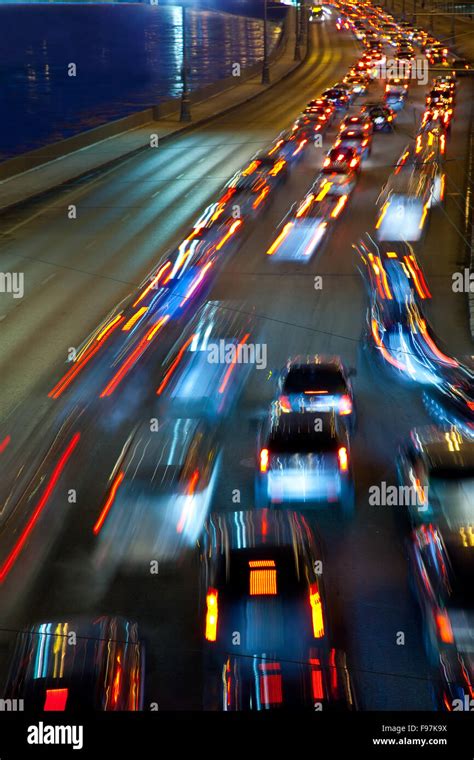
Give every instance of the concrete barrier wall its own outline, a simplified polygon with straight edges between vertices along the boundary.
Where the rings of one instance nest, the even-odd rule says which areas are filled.
[[[0,163],[0,182],[23,172],[33,169],[41,165],[114,136],[179,113],[180,105],[179,97],[162,102],[155,106],[94,128],[65,139],[28,152]],[[190,98],[191,103],[199,103],[205,101],[245,82],[253,77],[261,70],[262,64],[259,62],[244,69],[238,78],[231,76],[206,86],[191,93]],[[282,24],[282,31],[278,41],[268,57],[271,63],[277,60],[284,52],[289,32],[289,13]]]

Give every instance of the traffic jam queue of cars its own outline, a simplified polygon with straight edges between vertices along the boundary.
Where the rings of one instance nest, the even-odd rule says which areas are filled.
[[[248,326],[219,317],[217,306],[209,301],[190,322],[189,330],[165,360],[165,373],[156,395],[170,413],[157,438],[162,461],[154,457],[147,430],[139,426],[129,437],[111,474],[110,487],[93,533],[101,539],[95,560],[105,576],[104,557],[143,563],[150,535],[160,544],[160,556],[175,557],[182,541],[199,547],[199,609],[203,645],[203,707],[215,710],[323,709],[354,710],[358,705],[352,676],[335,622],[335,604],[322,573],[324,551],[317,531],[292,504],[338,510],[343,525],[353,514],[355,500],[351,440],[357,425],[357,409],[351,379],[356,372],[335,355],[295,355],[277,375],[273,400],[258,429],[255,463],[255,509],[209,513],[220,456],[215,421],[234,400],[243,377],[204,360],[211,327],[237,348],[248,340]],[[467,508],[474,498],[474,402],[471,370],[444,352],[423,314],[423,303],[431,294],[414,251],[430,208],[444,197],[443,161],[455,100],[456,78],[447,70],[431,82],[422,123],[413,145],[405,150],[382,194],[375,232],[356,246],[369,296],[367,346],[397,379],[422,385],[426,404],[439,425],[414,431],[397,454],[399,484],[417,487],[420,503],[411,511],[408,550],[414,592],[422,613],[425,646],[433,675],[435,706],[453,710],[453,700],[474,691],[474,597],[472,593],[474,533]],[[337,123],[338,132],[309,191],[284,217],[266,254],[274,260],[307,262],[325,242],[347,206],[376,139],[388,139],[408,94],[409,76],[386,77],[382,99],[365,100],[391,45],[409,67],[414,60],[413,43],[425,48],[432,61],[443,65],[447,57],[423,31],[397,24],[389,14],[364,2],[357,7],[336,2],[337,28],[352,31],[365,50],[343,79],[309,102],[297,119],[228,182],[219,198],[204,211],[180,245],[169,254],[112,324],[124,326],[112,336],[124,361],[101,395],[111,395],[129,365],[156,332],[156,312],[182,312],[205,286],[245,225],[253,224],[305,150],[320,146],[329,126]],[[144,709],[144,648],[134,622],[110,615],[91,620],[75,619],[39,623],[19,633],[4,697],[30,700],[44,710],[67,711],[86,706],[105,711]],[[144,483],[152,489],[157,478],[174,497],[155,509],[166,517],[158,534]],[[407,218],[405,228],[421,232],[414,240],[398,239],[389,219],[401,196]],[[49,394],[56,399],[82,372],[80,359]],[[323,24],[327,16],[323,6],[313,6],[310,21]],[[113,332],[102,324],[97,333],[98,348]],[[77,633],[80,646],[67,646],[69,631]],[[240,638],[239,656],[231,654],[236,631]],[[124,543],[133,522],[133,546]],[[190,386],[201,389],[199,399],[189,393]],[[420,220],[411,218],[421,202]],[[209,389],[219,387],[218,401]],[[189,402],[201,404],[198,415]],[[400,180],[408,190],[396,190]]]

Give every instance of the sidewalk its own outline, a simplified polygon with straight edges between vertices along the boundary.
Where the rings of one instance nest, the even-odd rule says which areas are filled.
[[[0,176],[6,177],[0,183],[0,211],[5,211],[18,204],[42,195],[52,189],[68,183],[99,169],[110,168],[122,159],[149,148],[151,135],[157,135],[160,142],[226,112],[259,95],[282,80],[303,62],[306,53],[303,47],[300,61],[294,61],[295,41],[295,23],[294,12],[290,12],[286,20],[286,28],[281,32],[284,36],[274,61],[270,63],[270,85],[261,85],[261,70],[246,80],[191,105],[192,123],[180,123],[179,118],[179,101],[176,101],[176,110],[165,117],[153,121],[153,109],[143,112],[136,117],[146,118],[143,124],[98,140],[96,135],[104,132],[104,126],[93,130],[0,164]],[[116,132],[122,122],[130,124],[131,116],[109,126]],[[29,161],[41,164],[25,170]],[[85,147],[76,148],[79,142],[86,142]]]

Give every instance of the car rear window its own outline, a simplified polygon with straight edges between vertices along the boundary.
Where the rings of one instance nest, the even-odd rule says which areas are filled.
[[[321,391],[326,390],[331,393],[343,393],[346,386],[341,371],[337,368],[325,368],[317,366],[313,367],[290,369],[284,383],[284,391],[288,393],[303,393],[306,391]]]

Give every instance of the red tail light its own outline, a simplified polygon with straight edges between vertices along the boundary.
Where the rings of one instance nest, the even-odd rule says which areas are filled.
[[[205,637],[207,641],[216,642],[218,615],[218,591],[213,588],[209,588],[206,598],[207,607],[206,618]]]
[[[358,165],[358,160],[355,158],[353,158],[350,162],[350,167],[353,168]]]
[[[324,161],[324,162],[323,166],[326,167],[330,165],[330,161],[331,162],[329,157],[327,157]]]
[[[450,622],[448,615],[446,611],[439,611],[436,615],[436,623],[438,634],[441,639],[443,643],[447,643],[452,644],[454,641],[452,630]]]
[[[338,450],[338,456],[339,468],[342,472],[348,470],[348,453],[346,447],[340,447]]]
[[[268,449],[265,448],[261,450],[260,455],[260,471],[263,473],[267,472],[268,468],[269,460],[269,453]]]
[[[43,711],[65,711],[68,697],[68,688],[60,688],[58,689],[47,689]]]
[[[282,411],[286,413],[292,412],[291,411],[291,405],[290,400],[288,396],[281,396],[279,400],[280,406]]]
[[[324,623],[322,605],[319,589],[317,583],[310,584],[310,592],[309,597],[312,614],[313,634],[315,638],[320,638],[324,637],[325,630],[324,629]]]
[[[342,415],[347,415],[352,413],[352,401],[349,395],[345,394],[341,398],[339,406],[339,413]]]

